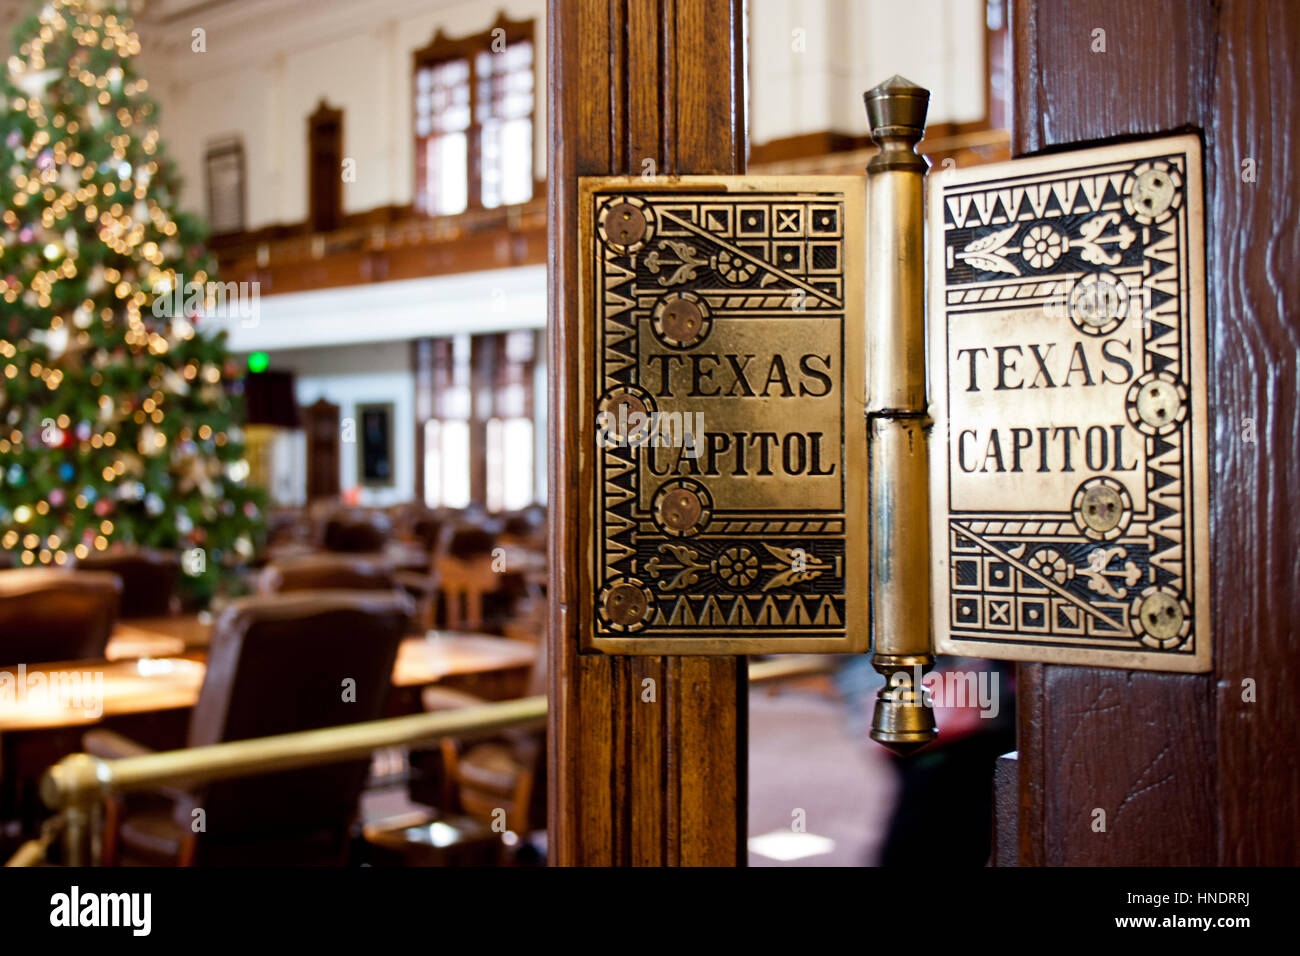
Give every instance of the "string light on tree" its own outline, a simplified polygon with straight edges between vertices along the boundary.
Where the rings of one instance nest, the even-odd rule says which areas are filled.
[[[233,375],[222,337],[205,333],[201,316],[154,314],[153,300],[185,275],[207,282],[214,265],[202,249],[202,225],[178,209],[176,175],[156,129],[157,111],[135,66],[141,46],[124,5],[114,0],[51,0],[36,6],[14,35],[13,53],[0,71],[0,363],[0,545],[24,565],[63,565],[118,543],[177,549],[206,547],[207,588],[223,567],[248,558],[261,527],[261,493],[245,485],[247,470],[238,431],[242,384]]]

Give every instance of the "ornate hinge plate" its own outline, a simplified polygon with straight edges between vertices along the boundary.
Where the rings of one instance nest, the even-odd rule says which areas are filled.
[[[858,177],[779,177],[583,178],[580,201],[581,348],[579,358],[584,505],[588,605],[581,608],[585,646],[615,653],[733,654],[805,651],[859,651],[867,648],[867,546],[863,287],[864,182]]]
[[[1179,136],[931,174],[929,183],[930,361],[933,414],[931,505],[936,649],[943,654],[1176,671],[1208,671],[1211,651],[1208,573],[1209,547],[1205,292],[1201,144],[1196,136]]]

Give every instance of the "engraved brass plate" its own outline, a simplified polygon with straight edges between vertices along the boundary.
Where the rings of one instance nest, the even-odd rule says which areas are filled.
[[[582,399],[583,487],[589,489],[586,585],[581,627],[587,647],[620,654],[729,654],[864,650],[868,643],[863,269],[864,183],[859,177],[785,177],[584,178],[580,196],[581,349],[578,360]]]
[[[930,344],[935,446],[931,484],[936,646],[940,653],[1197,673],[1210,666],[1205,288],[1201,146],[1196,136],[1180,136],[932,174],[929,186]]]

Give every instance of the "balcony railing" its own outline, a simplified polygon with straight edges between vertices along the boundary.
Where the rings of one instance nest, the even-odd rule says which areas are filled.
[[[314,232],[305,224],[267,228],[239,235],[216,237],[209,244],[218,257],[222,281],[259,282],[264,295],[544,263],[546,252],[546,201],[540,197],[525,203],[491,209],[475,209],[457,215],[434,217],[418,215],[405,208],[388,208],[351,217],[341,228],[326,232]]]

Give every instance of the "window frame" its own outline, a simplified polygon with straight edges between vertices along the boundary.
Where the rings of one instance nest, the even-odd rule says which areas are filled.
[[[534,19],[511,21],[502,11],[490,27],[480,33],[458,38],[448,37],[440,27],[428,45],[414,51],[410,78],[412,102],[410,121],[413,140],[414,178],[412,207],[417,211],[432,216],[427,199],[429,188],[421,160],[427,143],[435,134],[420,136],[417,129],[419,93],[419,74],[422,69],[464,59],[468,68],[469,102],[469,123],[466,129],[467,169],[466,211],[483,209],[482,196],[482,127],[479,115],[479,90],[480,76],[477,69],[477,54],[491,51],[495,31],[502,30],[507,47],[522,42],[530,42],[533,50],[533,71],[536,76],[537,51]],[[533,182],[532,196],[536,195],[536,145],[537,85],[534,81],[531,107],[528,117],[532,130],[532,153],[529,157],[530,175]]]

